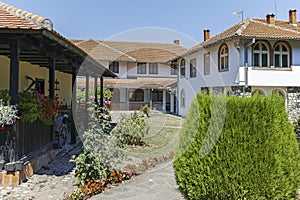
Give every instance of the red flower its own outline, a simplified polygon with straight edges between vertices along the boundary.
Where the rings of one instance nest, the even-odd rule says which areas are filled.
[[[3,124],[2,126],[1,124],[0,129],[0,130],[4,130],[5,129]]]

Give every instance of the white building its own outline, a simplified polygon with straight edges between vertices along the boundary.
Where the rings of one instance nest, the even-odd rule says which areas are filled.
[[[86,40],[72,40],[76,45],[87,52],[91,56],[102,64],[118,75],[118,78],[111,79],[109,78],[104,79],[104,88],[110,88],[113,92],[112,103],[111,105],[113,110],[139,110],[142,105],[149,104],[152,109],[160,110],[164,112],[168,112],[175,113],[176,105],[176,100],[175,96],[176,90],[172,91],[171,87],[177,84],[177,65],[168,63],[170,59],[183,53],[187,49],[179,45],[179,40],[175,40],[174,43],[167,44],[163,43],[128,42],[118,41]]]
[[[288,105],[295,105],[297,94],[300,90],[300,24],[296,19],[296,10],[289,10],[289,20],[276,20],[274,14],[268,14],[265,19],[260,19],[248,18],[217,35],[210,38],[210,30],[204,30],[204,41],[174,59],[180,64],[177,93],[179,97],[179,105],[178,114],[182,116],[186,116],[192,100],[198,92],[205,90],[216,93],[223,92],[230,94],[242,95],[246,92],[258,92],[262,94],[267,95],[273,92],[279,92],[287,98]]]

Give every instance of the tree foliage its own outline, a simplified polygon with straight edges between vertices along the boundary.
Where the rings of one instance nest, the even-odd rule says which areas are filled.
[[[177,182],[184,195],[191,199],[290,199],[294,197],[297,189],[299,188],[299,169],[300,165],[299,154],[299,150],[292,126],[288,119],[283,98],[276,94],[266,97],[258,96],[254,96],[250,98],[230,97],[226,97],[226,109],[224,125],[218,138],[212,135],[219,131],[218,123],[222,125],[222,114],[214,118],[212,113],[223,113],[225,107],[213,105],[225,105],[223,102],[225,97],[219,96],[211,96],[203,94],[199,94],[193,102],[183,128],[180,134],[180,142],[176,154],[176,158],[174,162],[174,166]],[[210,150],[206,156],[201,156],[201,151],[206,146],[214,142],[216,138],[218,139],[214,147]]]

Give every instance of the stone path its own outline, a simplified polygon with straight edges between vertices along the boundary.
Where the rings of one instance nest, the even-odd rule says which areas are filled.
[[[71,155],[78,155],[81,150],[80,146],[76,147],[69,145],[64,148],[59,150],[55,160],[47,166],[44,167],[35,174],[26,182],[17,187],[0,188],[0,200],[28,200],[32,199],[36,200],[41,199],[41,200],[56,199],[65,199],[76,187],[76,180],[74,176],[74,169],[75,163],[69,162]]]
[[[136,176],[120,185],[105,191],[98,195],[92,197],[91,200],[137,200],[184,200],[181,194],[178,190],[178,186],[176,185],[174,173],[171,160],[158,166],[149,171],[142,174],[138,176]]]

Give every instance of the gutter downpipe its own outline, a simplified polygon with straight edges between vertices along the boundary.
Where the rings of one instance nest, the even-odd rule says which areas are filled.
[[[245,86],[243,88],[243,94],[245,97],[245,88],[249,87],[248,86],[248,48],[253,45],[256,41],[256,40],[254,37],[251,42],[247,44],[245,44],[245,63],[244,61],[245,67]]]

